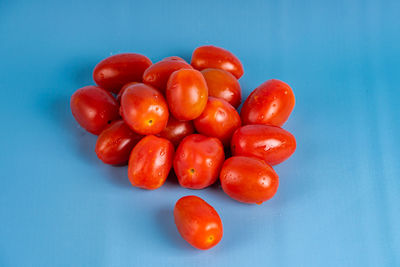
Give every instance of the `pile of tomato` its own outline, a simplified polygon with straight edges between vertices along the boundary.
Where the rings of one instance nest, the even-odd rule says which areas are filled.
[[[128,177],[133,186],[150,190],[157,189],[163,185],[172,170],[175,173],[180,185],[190,189],[203,189],[219,181],[224,192],[232,198],[240,202],[261,204],[274,196],[278,189],[279,177],[271,166],[281,163],[295,152],[296,142],[292,134],[281,128],[293,110],[295,103],[295,98],[290,86],[281,81],[273,79],[265,82],[256,88],[245,101],[239,114],[237,110],[242,101],[242,92],[238,80],[244,73],[242,64],[236,56],[227,50],[214,46],[201,46],[194,50],[190,64],[180,57],[172,56],[155,63],[145,56],[134,53],[127,53],[110,56],[96,65],[92,76],[97,86],[87,86],[79,89],[72,95],[70,104],[73,115],[80,126],[98,137],[95,149],[98,158],[108,165],[128,165]],[[185,196],[177,201],[174,210],[174,218],[179,232],[186,241],[196,248],[205,249],[211,248],[221,240],[223,231],[221,219],[215,209],[199,197],[193,196]]]

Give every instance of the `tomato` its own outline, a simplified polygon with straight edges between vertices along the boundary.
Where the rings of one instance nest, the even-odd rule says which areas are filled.
[[[224,161],[224,148],[220,141],[216,138],[208,137],[198,134],[186,136],[179,145],[175,154],[173,164],[176,175],[181,186],[186,188],[195,189],[202,189],[214,183],[218,178],[219,172]]]
[[[125,123],[122,119],[114,122],[101,133],[98,138],[96,144],[95,151],[98,157],[102,161],[107,164],[118,165],[124,165],[128,163],[129,158],[131,151],[136,144],[143,137],[133,132]]]
[[[125,84],[118,93],[116,97],[117,100],[120,104],[122,95],[126,89],[127,88],[131,85],[139,83],[137,82],[130,82],[126,84]]]
[[[194,129],[193,122],[191,121],[179,121],[172,116],[169,116],[169,119],[167,125],[162,131],[159,135],[160,136],[169,140],[176,146],[180,143],[183,138],[194,133]]]
[[[143,135],[160,133],[167,125],[169,114],[167,104],[162,94],[157,90],[147,85],[140,83],[131,85],[126,89],[121,98],[121,110],[122,116],[126,123],[136,132]]]
[[[201,71],[207,83],[209,96],[220,98],[225,100],[229,103],[236,108],[238,108],[241,102],[241,88],[239,83],[235,76],[228,72],[220,69],[215,69],[209,68]]]
[[[242,127],[235,131],[231,143],[231,150],[234,156],[247,156],[260,158],[270,165],[276,165],[288,159],[294,152],[296,148],[296,141],[293,135],[289,132],[277,126],[259,125],[248,125]]]
[[[227,102],[225,100],[212,97],[209,97],[206,107],[203,112],[199,117],[194,120],[194,124],[197,131],[202,134],[207,136],[218,137],[225,146],[229,146],[231,138],[235,130],[241,126],[241,120],[239,115],[235,108]]]
[[[173,60],[186,62],[183,58],[176,56],[169,56],[171,57],[167,57],[162,60]]]
[[[242,64],[238,58],[228,50],[218,47],[210,45],[202,46],[195,49],[192,55],[191,65],[196,69],[201,70],[208,68],[213,68],[222,69],[231,73],[238,79],[242,76],[244,72]]]
[[[176,203],[174,209],[174,218],[178,231],[182,237],[184,239],[195,248],[204,250],[209,249],[219,243],[223,235],[223,226],[220,217],[214,208],[202,199],[196,196],[186,196],[179,199]]]
[[[93,74],[93,78],[97,85],[105,89],[114,93],[118,93],[121,88],[127,83],[135,81],[136,82],[141,82],[143,73],[152,63],[150,59],[143,55],[134,53],[124,53],[111,56],[103,60],[97,64],[94,70]]]
[[[198,117],[203,111],[207,103],[208,91],[207,85],[205,79],[199,71],[191,69],[182,69],[172,73],[168,81],[166,95],[170,111],[174,117],[180,120],[192,120]]]
[[[113,121],[119,118],[118,104],[114,97],[108,92],[101,88],[94,86],[87,86],[79,89],[73,94],[70,101],[70,105],[72,113],[77,122],[86,130],[91,133],[97,135]]]
[[[246,100],[241,110],[241,117],[243,125],[250,124],[264,124],[269,125],[282,126],[290,116],[295,104],[295,98],[292,90],[289,85],[279,80],[273,79],[265,82],[255,89]]]
[[[154,136],[155,135],[148,135],[139,141],[133,149],[129,158],[128,173],[129,180],[133,186],[151,190],[156,189],[162,186],[167,178],[172,165],[174,150],[172,143],[166,139]]]
[[[165,92],[168,80],[168,79],[173,72],[180,69],[193,69],[191,65],[184,61],[180,60],[172,59],[174,60],[168,59],[163,60],[158,62],[152,65],[144,72],[143,77],[143,82],[154,87],[162,92]]]
[[[268,200],[274,196],[277,191],[279,183],[279,179],[278,176],[272,168],[261,159],[239,156],[235,156],[226,160],[224,163],[220,173],[220,179],[223,191],[235,200],[246,203],[255,203],[260,204],[263,202]]]

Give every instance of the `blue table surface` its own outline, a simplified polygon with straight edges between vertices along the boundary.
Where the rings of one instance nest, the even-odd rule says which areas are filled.
[[[0,5],[0,88],[3,95],[0,99],[0,111],[3,116],[0,137],[0,266],[337,266],[400,266],[400,20],[400,2],[371,0],[305,1],[180,1],[21,1],[1,0]],[[210,43],[229,49],[241,59],[246,73],[240,80],[245,97],[258,85],[271,78],[281,79],[291,85],[296,95],[296,106],[285,127],[297,137],[298,148],[292,158],[274,168],[280,176],[280,187],[276,196],[262,205],[245,205],[231,199],[216,187],[196,191],[180,188],[175,181],[169,181],[157,191],[146,191],[132,187],[127,178],[127,168],[103,165],[94,153],[96,137],[83,131],[73,119],[69,107],[69,96],[80,87],[92,84],[91,72],[96,63],[109,55],[124,52],[144,53],[155,62],[166,56],[177,55],[189,60],[194,47]],[[178,234],[173,221],[172,209],[178,198],[191,194],[201,196],[219,212],[224,224],[224,236],[219,245],[209,251],[198,251],[189,246]]]

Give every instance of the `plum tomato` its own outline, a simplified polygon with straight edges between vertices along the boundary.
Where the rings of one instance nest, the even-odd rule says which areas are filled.
[[[290,116],[295,104],[295,98],[291,87],[287,84],[279,80],[271,79],[258,86],[249,96],[244,103],[241,112],[241,117],[243,125],[252,124],[260,124],[282,126]]]
[[[121,114],[126,123],[136,132],[142,135],[157,134],[161,132],[167,125],[169,114],[168,107],[163,95],[157,90],[150,86],[141,83],[137,83],[126,88],[121,98]]]
[[[198,117],[203,111],[207,103],[208,94],[208,90],[206,82],[203,76],[199,71],[192,69],[181,69],[172,73],[168,81],[166,95],[171,114],[178,120],[192,120]]]
[[[173,72],[180,69],[194,69],[191,65],[186,62],[182,60],[177,60],[165,59],[151,65],[144,73],[143,76],[143,83],[150,85],[164,93],[167,85],[168,79]]]
[[[123,53],[114,55],[107,58],[98,63],[95,68],[93,74],[93,78],[96,84],[101,87],[109,91],[114,93],[118,93],[121,88],[126,84],[133,81],[138,82],[142,82],[142,76],[144,72],[152,63],[150,59],[143,55],[134,53]]]
[[[229,147],[231,138],[235,130],[241,126],[241,121],[240,117],[238,113],[233,106],[224,100],[219,98],[209,97],[206,107],[201,115],[194,120],[195,129],[200,133],[204,135],[218,138],[224,145]]]
[[[208,68],[213,68],[222,69],[231,73],[238,79],[242,76],[244,72],[242,64],[238,58],[234,54],[227,50],[222,48],[210,45],[205,45],[207,46],[202,46],[195,49],[192,55],[191,64],[194,68],[198,70],[202,70]]]
[[[238,81],[235,76],[225,70],[209,68],[201,71],[207,83],[209,96],[220,98],[225,100],[237,109],[241,103],[241,98],[242,94],[240,85]]]
[[[179,121],[172,116],[169,116],[169,117],[167,125],[158,136],[165,138],[169,140],[173,143],[175,147],[177,147],[183,138],[194,133],[194,129],[193,122],[191,121]]]
[[[223,191],[232,198],[240,202],[247,203],[255,203],[259,204],[272,198],[277,191],[279,183],[279,178],[275,171],[266,163],[262,159],[240,156],[235,156],[226,160],[224,163],[220,173],[220,179]]]
[[[119,104],[121,101],[121,99],[122,95],[126,89],[127,88],[132,85],[135,84],[139,83],[137,82],[130,82],[126,84],[125,84],[118,93],[116,97],[116,98]]]
[[[120,118],[118,110],[119,106],[116,100],[110,93],[103,89],[95,86],[86,86],[77,90],[72,96],[70,102],[70,106],[73,116],[80,125],[82,127],[89,132],[96,135],[100,134],[112,121]]]
[[[288,159],[294,152],[296,148],[296,141],[293,135],[289,132],[277,126],[259,125],[246,125],[236,130],[232,137],[231,146],[231,151],[234,156],[247,156],[260,158],[270,165],[276,165]]]
[[[220,217],[214,208],[202,199],[196,196],[186,196],[179,199],[176,203],[174,209],[174,218],[176,226],[182,238],[195,248],[204,250],[209,249],[219,243],[223,235],[223,226]]]
[[[129,158],[128,171],[128,176],[130,181],[133,186],[151,190],[156,189],[162,186],[167,178],[172,165],[174,150],[172,143],[169,140],[152,135],[148,135],[140,140],[133,149]]]
[[[208,137],[198,134],[193,134],[184,138],[179,145],[175,154],[173,164],[174,170],[179,182],[182,187],[193,189],[202,189],[214,183],[218,178],[219,172],[224,161],[224,149],[222,143],[216,138]]]
[[[134,132],[125,124],[123,120],[113,122],[111,125],[101,132],[97,140],[95,148],[95,152],[100,160],[107,164],[118,165],[124,165],[128,163],[129,157],[132,149],[142,137]]]

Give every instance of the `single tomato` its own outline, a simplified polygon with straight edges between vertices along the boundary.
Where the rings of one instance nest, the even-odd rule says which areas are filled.
[[[194,133],[194,129],[193,122],[191,121],[179,121],[172,116],[169,116],[169,117],[167,125],[158,136],[165,138],[169,140],[173,143],[176,148],[183,138]]]
[[[282,126],[290,116],[295,104],[295,98],[291,87],[287,84],[279,80],[273,79],[265,82],[256,88],[245,101],[241,110],[241,117],[243,125],[252,124],[260,124]]]
[[[176,203],[174,209],[174,220],[179,233],[189,244],[198,249],[206,250],[218,244],[222,238],[223,234],[223,226],[220,217],[214,208],[202,199],[196,196],[186,196],[179,199]]]
[[[140,140],[133,149],[129,158],[128,173],[129,180],[133,186],[151,190],[156,189],[162,186],[167,178],[172,165],[174,150],[172,143],[169,140],[152,135],[148,135]]]
[[[116,97],[116,98],[119,104],[121,101],[121,99],[122,95],[126,89],[127,88],[132,85],[135,84],[139,83],[137,82],[130,82],[126,84],[125,84],[118,93]]]

